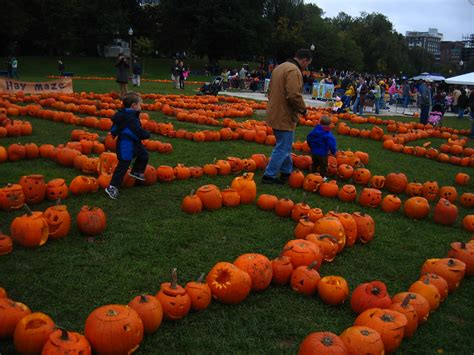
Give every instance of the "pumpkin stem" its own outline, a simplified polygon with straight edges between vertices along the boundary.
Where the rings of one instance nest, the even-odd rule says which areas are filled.
[[[325,346],[329,347],[333,345],[333,339],[329,336],[325,336],[321,341],[321,343]]]
[[[205,275],[205,273],[200,273],[202,274],[198,277],[197,281],[198,283],[202,283],[204,279]]]
[[[172,270],[171,277],[171,289],[176,289],[177,287],[177,268],[173,268]]]
[[[193,196],[195,194],[195,190],[193,188],[190,193],[190,196]]]
[[[371,293],[375,295],[379,295],[381,292],[380,288],[376,287],[374,287],[371,289]]]
[[[303,193],[302,204],[305,205],[307,204],[307,195],[306,191],[304,192]]]
[[[394,320],[394,318],[389,314],[384,313],[380,318],[383,322],[393,322]]]
[[[119,313],[116,311],[112,309],[109,309],[106,314],[106,315],[111,317],[113,316],[117,316]]]
[[[281,251],[279,255],[279,259],[280,259],[282,258],[284,253],[287,251],[291,250],[293,247],[291,246],[287,248],[286,248]]]
[[[411,299],[411,294],[408,294],[404,299],[401,304],[402,307],[405,308],[408,306]]]
[[[69,335],[67,330],[60,326],[56,326],[56,330],[57,329],[61,331],[61,334],[60,339],[64,341],[68,341],[69,339]]]
[[[28,217],[29,216],[33,215],[32,214],[32,212],[28,205],[25,203],[24,204],[24,208],[26,209]]]
[[[140,303],[147,303],[148,301],[148,300],[145,294],[141,294],[140,297]]]
[[[430,284],[430,280],[429,277],[426,277],[423,281],[424,284],[429,285]]]
[[[308,270],[312,270],[317,264],[318,263],[316,259],[315,261],[314,261],[310,264],[308,266]]]
[[[370,332],[366,329],[364,329],[359,332],[364,336],[369,336]]]
[[[56,205],[60,205],[61,203],[61,198],[58,198],[56,201]]]

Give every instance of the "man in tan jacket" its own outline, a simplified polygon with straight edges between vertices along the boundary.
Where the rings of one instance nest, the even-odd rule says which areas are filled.
[[[294,139],[294,132],[299,120],[299,114],[306,115],[306,106],[302,96],[303,88],[303,80],[302,71],[306,69],[312,60],[311,52],[306,49],[301,49],[296,52],[293,58],[279,65],[272,73],[268,94],[267,114],[266,123],[273,129],[276,140],[276,145],[273,150],[271,156],[271,160],[267,166],[262,179],[262,183],[273,184],[285,184],[293,168],[293,163],[291,158],[292,146]],[[279,177],[276,176],[280,173]]]

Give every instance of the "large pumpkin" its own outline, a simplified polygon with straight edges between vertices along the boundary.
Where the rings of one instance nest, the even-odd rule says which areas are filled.
[[[46,220],[49,230],[49,238],[55,239],[62,238],[68,235],[71,225],[71,217],[67,209],[67,205],[60,205],[58,204],[53,206],[49,207],[44,211],[43,216]]]
[[[201,199],[203,207],[210,211],[218,209],[222,207],[222,196],[220,191],[218,187],[212,184],[208,184],[200,187],[197,191],[196,195]]]
[[[129,302],[128,306],[134,309],[137,313],[141,319],[144,327],[144,333],[149,334],[153,333],[160,327],[163,317],[163,309],[161,304],[156,297],[149,295],[142,294],[144,295],[137,296],[131,301]]]
[[[234,266],[235,265],[244,271],[248,273],[252,280],[252,291],[262,291],[266,289],[269,285],[272,279],[272,268],[270,260],[265,256],[260,254],[251,253],[247,254],[240,255],[234,262]]]
[[[20,353],[40,353],[43,347],[48,340],[50,335],[55,330],[55,323],[50,317],[43,313],[37,312],[26,315],[16,325],[13,337],[15,350]]]
[[[12,223],[10,228],[11,230],[11,238],[17,243],[26,247],[38,247],[44,245],[48,239],[49,229],[47,222],[44,217],[42,212],[37,211],[33,212],[27,207],[27,214],[15,218]]]
[[[89,341],[94,351],[100,354],[130,354],[138,348],[143,338],[144,328],[142,320],[136,311],[130,307],[122,305],[113,304],[100,307],[94,310],[88,317],[85,324],[85,336]]]
[[[8,185],[0,189],[0,208],[5,211],[10,211],[19,209],[23,207],[25,200],[25,196],[21,185],[17,184],[8,184]]]
[[[354,290],[351,297],[351,308],[355,313],[359,314],[368,309],[373,308],[387,308],[391,303],[391,299],[386,287],[384,283],[380,281],[374,281],[362,284],[357,287]]]
[[[430,206],[428,200],[423,197],[412,197],[405,201],[404,206],[404,211],[406,216],[410,218],[420,220],[418,219],[423,219],[428,216],[430,210]]]
[[[344,355],[348,353],[345,345],[341,339],[335,334],[328,332],[315,332],[308,335],[299,346],[298,355],[308,355],[323,354]]]
[[[0,339],[3,339],[12,337],[14,333],[17,324],[22,318],[31,313],[30,309],[22,303],[16,302],[7,298],[0,298]]]
[[[339,247],[339,252],[342,251],[346,243],[346,236],[345,232],[344,227],[338,218],[328,216],[330,217],[324,217],[316,221],[314,227],[314,233],[319,234],[328,234],[333,236],[337,239]]]
[[[77,216],[76,221],[79,231],[84,234],[88,236],[94,236],[102,233],[106,228],[106,216],[103,210],[99,207],[83,206]]]
[[[438,275],[442,277],[447,281],[449,293],[453,292],[457,288],[464,277],[466,269],[466,264],[459,260],[451,258],[444,258],[440,259],[436,258],[432,258],[425,261],[422,267],[421,273],[433,273]]]
[[[458,259],[466,264],[466,269],[465,274],[468,276],[474,276],[474,243],[455,242],[451,244],[451,249],[448,254],[448,257]]]
[[[344,330],[339,336],[346,346],[349,355],[369,354],[374,355],[384,355],[384,345],[381,338],[380,334],[375,330],[369,327],[363,326],[353,326]]]
[[[22,187],[25,197],[26,203],[31,204],[36,204],[41,202],[44,200],[46,193],[46,184],[44,180],[44,176],[39,174],[26,176],[21,177],[19,183]]]
[[[75,354],[86,355],[90,355],[92,352],[91,347],[87,339],[82,335],[78,333],[74,332],[69,332],[61,328],[51,333],[48,340],[44,346],[42,350],[42,355],[55,355],[66,354],[71,355]]]
[[[391,192],[395,194],[398,194],[404,192],[408,183],[408,180],[405,174],[401,173],[391,173],[386,176],[385,181],[385,188]]]
[[[451,203],[445,198],[441,198],[436,205],[434,209],[434,213],[433,218],[435,223],[445,225],[453,225],[456,221],[458,214],[458,209],[455,205]]]
[[[284,247],[282,255],[290,258],[294,269],[295,269],[299,266],[304,265],[306,266],[310,264],[315,261],[317,261],[317,265],[314,267],[318,270],[322,263],[323,257],[321,252],[318,246],[310,241],[298,239],[288,241]]]
[[[226,262],[218,262],[207,275],[206,281],[211,290],[213,298],[223,303],[230,304],[237,304],[243,301],[249,295],[252,285],[252,280],[248,273],[239,268],[233,264]]]

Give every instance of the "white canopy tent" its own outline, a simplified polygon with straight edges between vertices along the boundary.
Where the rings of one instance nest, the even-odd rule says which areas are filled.
[[[418,80],[437,81],[444,81],[445,79],[446,78],[442,76],[434,73],[432,74],[425,72],[419,75],[412,78],[409,80]]]
[[[469,85],[474,86],[474,72],[470,72],[472,73],[468,73],[461,75],[449,78],[448,78],[444,81],[448,84],[467,85]]]

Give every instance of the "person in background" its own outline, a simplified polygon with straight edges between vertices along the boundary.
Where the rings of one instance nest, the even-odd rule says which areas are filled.
[[[182,59],[179,63],[178,67],[179,83],[179,89],[180,89],[184,90],[184,86],[185,78],[186,74],[185,73],[187,69],[186,68],[184,65],[184,61],[183,63]]]
[[[461,94],[458,99],[457,107],[458,111],[458,119],[463,119],[464,117],[464,112],[469,106],[469,98],[467,95],[465,90],[463,89],[461,92]]]
[[[116,75],[116,81],[119,85],[120,92],[120,96],[123,97],[127,94],[128,90],[128,86],[127,88],[128,83],[129,71],[130,66],[125,57],[122,53],[118,55],[118,60],[115,65],[115,66],[117,70]]]
[[[457,109],[458,104],[458,100],[461,95],[461,92],[458,86],[456,86],[454,90],[452,95],[453,101],[453,111],[454,113],[458,113],[458,107]]]
[[[141,108],[142,101],[141,96],[137,93],[131,92],[124,95],[122,99],[123,109],[118,110],[112,118],[113,123],[110,132],[114,138],[117,137],[116,150],[118,160],[118,164],[114,171],[110,184],[105,190],[110,198],[115,199],[119,198],[119,188],[122,184],[123,180],[132,160],[135,159],[135,161],[129,175],[134,178],[141,181],[145,180],[144,172],[148,162],[148,152],[141,141],[150,137],[150,133],[146,130],[142,128],[139,117]]]
[[[471,128],[470,137],[472,139],[474,139],[474,87],[472,87],[470,91],[469,100],[468,99],[470,111]]]
[[[18,70],[18,60],[14,57],[12,57],[11,62],[11,77],[19,79]]]
[[[177,59],[176,58],[172,66],[171,67],[171,80],[172,80],[174,84],[174,88],[177,89],[179,88],[179,60]]]
[[[402,87],[403,103],[403,107],[406,108],[407,108],[410,100],[410,87],[407,80],[405,80]]]
[[[132,80],[133,86],[138,87],[140,87],[141,81],[141,77],[142,69],[140,64],[135,58],[132,70],[133,74]]]
[[[229,87],[229,80],[230,72],[226,67],[222,72],[221,74],[222,78],[222,87],[223,91],[227,91],[227,90]]]
[[[432,102],[431,99],[431,93],[426,81],[425,81],[420,84],[419,88],[420,102],[421,113],[420,114],[420,123],[425,124],[426,124],[429,116],[429,112],[431,107]]]
[[[331,132],[331,119],[325,115],[321,119],[320,124],[316,125],[312,131],[307,135],[307,143],[311,149],[312,159],[312,173],[320,172],[319,173],[327,182],[328,156],[329,152],[335,156],[337,150],[335,137]]]
[[[276,139],[276,144],[272,152],[270,161],[266,168],[262,179],[262,183],[269,184],[276,184],[281,185],[286,183],[293,169],[293,162],[291,156],[294,137],[294,132],[299,121],[299,114],[306,115],[307,112],[302,93],[303,89],[303,77],[302,72],[311,64],[312,58],[311,52],[306,49],[300,49],[295,54],[293,58],[279,65],[273,72],[268,91],[268,98],[266,122],[268,126],[272,128]],[[276,176],[280,173],[279,177]]]
[[[242,67],[238,74],[239,80],[239,86],[241,90],[245,89],[245,82],[247,74],[247,72],[244,66],[242,66]]]
[[[65,65],[64,64],[62,60],[60,60],[62,59],[58,60],[58,70],[59,76],[64,76]]]
[[[380,109],[381,103],[380,105],[381,97],[381,91],[380,86],[376,80],[374,82],[374,87],[372,91],[372,92],[374,95],[374,99],[375,113],[378,114],[380,113]]]

